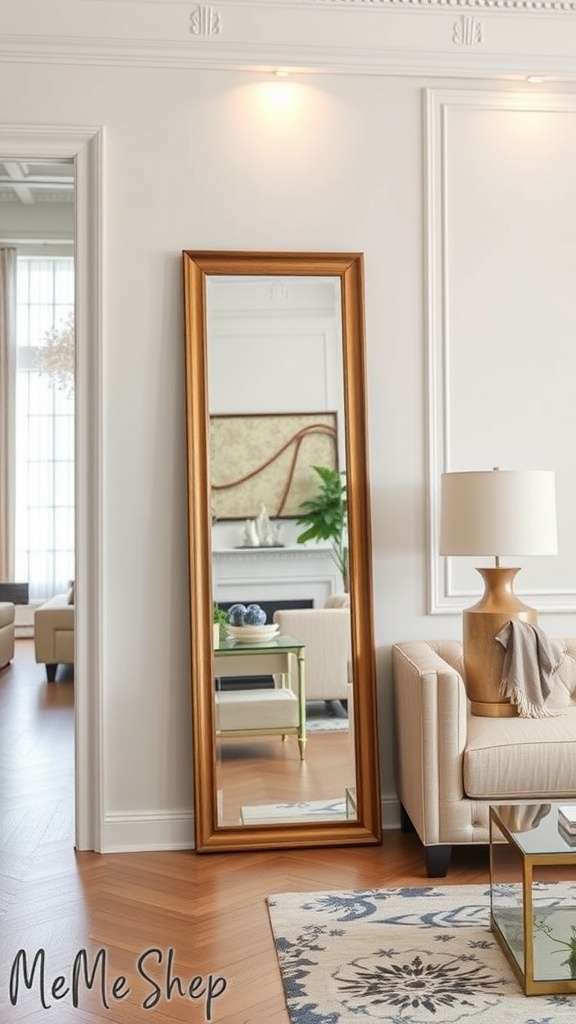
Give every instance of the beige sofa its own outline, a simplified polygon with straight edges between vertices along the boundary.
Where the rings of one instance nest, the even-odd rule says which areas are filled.
[[[396,782],[404,829],[413,826],[423,844],[429,877],[446,875],[453,844],[488,843],[488,815],[490,803],[536,804],[557,800],[576,800],[576,639],[559,640],[564,655],[555,677],[547,706],[559,712],[552,717],[536,719],[476,717],[471,714],[464,686],[462,645],[454,641],[396,643],[392,649],[396,738]]]
[[[15,607],[13,603],[9,602],[0,602],[0,668],[5,666],[14,658],[15,636],[15,629],[14,625],[15,611]]]
[[[36,662],[46,664],[47,681],[51,682],[55,680],[58,664],[74,664],[74,605],[69,603],[67,594],[58,594],[53,597],[37,608],[34,615],[34,634],[35,656]]]

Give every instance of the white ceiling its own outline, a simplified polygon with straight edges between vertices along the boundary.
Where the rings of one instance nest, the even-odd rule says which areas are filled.
[[[0,161],[0,202],[15,202],[30,206],[42,203],[65,202],[72,202],[74,197],[74,162],[25,162],[13,161]]]

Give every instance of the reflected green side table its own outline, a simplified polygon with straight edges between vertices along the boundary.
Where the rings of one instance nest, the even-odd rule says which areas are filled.
[[[228,638],[220,641],[214,652],[215,670],[217,677],[236,676],[250,676],[269,673],[280,676],[281,682],[278,688],[265,691],[238,691],[236,697],[233,692],[225,694],[215,693],[216,704],[225,701],[229,712],[234,709],[234,702],[242,698],[251,697],[256,721],[259,705],[264,703],[263,711],[267,723],[233,728],[217,729],[217,736],[224,737],[266,735],[284,735],[295,733],[298,740],[300,759],[304,761],[306,741],[305,643],[288,635],[279,634],[270,640],[262,642],[242,642]],[[296,724],[292,725],[286,722],[286,699],[289,695],[297,705]],[[290,689],[290,657],[295,657],[297,673],[296,695]],[[274,725],[274,717],[269,714],[275,700],[279,713],[278,723]]]
[[[576,993],[576,940],[571,931],[576,925],[576,894],[570,891],[576,877],[576,836],[572,845],[571,838],[563,833],[558,823],[558,804],[537,804],[533,805],[499,805],[490,807],[490,925],[525,994],[529,995]],[[541,886],[555,878],[554,892]]]

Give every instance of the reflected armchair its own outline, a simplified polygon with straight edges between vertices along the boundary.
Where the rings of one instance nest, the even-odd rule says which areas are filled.
[[[283,609],[276,611],[273,618],[278,625],[282,634],[293,636],[305,644],[305,684],[307,701],[348,700],[350,695],[348,687],[351,661],[350,607],[331,607],[320,609]]]

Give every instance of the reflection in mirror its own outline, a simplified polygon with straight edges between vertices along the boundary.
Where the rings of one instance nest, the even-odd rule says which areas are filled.
[[[362,305],[362,258],[357,255],[238,254],[184,252],[188,431],[196,846],[198,850],[380,841],[380,821],[371,611],[368,500],[366,464]]]

